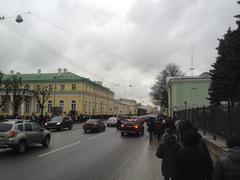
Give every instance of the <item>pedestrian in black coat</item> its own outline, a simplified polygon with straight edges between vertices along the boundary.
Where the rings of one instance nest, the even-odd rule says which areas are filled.
[[[165,128],[165,132],[161,139],[160,145],[158,147],[156,154],[157,157],[162,159],[162,166],[161,164],[162,172],[163,177],[164,175],[164,180],[174,179],[175,164],[177,153],[180,150],[181,146],[177,141],[176,136],[173,134],[172,129],[167,128],[166,130]]]
[[[216,162],[213,175],[213,180],[240,180],[240,136],[234,136],[236,137],[231,137],[227,139],[227,146],[229,149],[229,150],[226,155],[222,157]]]
[[[185,133],[183,139],[183,143],[184,147],[179,151],[176,162],[176,169],[175,174],[176,180],[211,180],[212,170],[213,172],[213,166],[212,161],[210,157],[200,146],[200,140],[199,135],[195,132],[191,130],[189,130],[189,131]]]

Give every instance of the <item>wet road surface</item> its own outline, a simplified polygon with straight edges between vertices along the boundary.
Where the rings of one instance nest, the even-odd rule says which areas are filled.
[[[139,137],[133,136],[122,137],[119,131],[114,128],[107,128],[106,132],[94,133],[89,133],[85,134],[81,128],[81,124],[75,124],[73,130],[65,130],[60,132],[56,131],[51,133],[51,142],[50,147],[45,149],[40,146],[31,147],[30,150],[23,154],[17,154],[10,150],[0,150],[0,180],[15,180],[19,179],[24,180],[158,180],[162,179],[160,173],[161,168],[160,167],[161,161],[155,157],[156,148],[158,143],[156,142],[149,143],[147,134],[145,131],[145,135]]]

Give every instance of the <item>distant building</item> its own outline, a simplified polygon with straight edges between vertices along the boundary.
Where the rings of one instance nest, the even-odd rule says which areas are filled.
[[[91,115],[108,114],[114,114],[114,93],[110,89],[103,86],[101,82],[94,82],[89,79],[81,77],[73,73],[67,71],[67,69],[58,69],[58,73],[42,73],[40,68],[37,73],[33,74],[16,74],[22,78],[22,83],[29,86],[29,90],[33,90],[35,87],[44,85],[51,89],[52,89],[52,93],[46,104],[45,103],[44,113],[48,112],[50,114],[52,107],[61,107],[63,112],[67,113],[73,111],[77,112]],[[19,114],[24,115],[31,115],[31,113],[40,114],[40,109],[36,99],[33,95],[29,94],[28,98],[22,105]],[[9,100],[7,101],[2,109],[0,109],[0,114],[7,115],[5,114],[11,115],[12,109],[10,102],[11,94],[9,94]],[[11,74],[5,75],[3,76],[6,78],[14,74],[12,70]],[[0,92],[0,99],[4,94],[4,92]]]
[[[172,116],[174,111],[183,110],[186,108],[199,107],[205,106],[209,106],[209,100],[207,99],[209,96],[208,94],[208,90],[210,86],[211,81],[209,73],[204,73],[199,76],[191,76],[173,77],[169,77],[167,78],[168,100],[168,114]]]
[[[114,101],[115,107],[115,109],[114,107],[115,111],[115,114],[124,115],[136,115],[137,113],[137,102],[134,100],[127,99],[121,98]]]

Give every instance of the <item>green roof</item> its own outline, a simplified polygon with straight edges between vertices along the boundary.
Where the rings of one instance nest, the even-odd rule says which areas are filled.
[[[102,88],[106,90],[110,91],[110,89],[102,86],[94,82],[87,78],[84,78],[73,73],[69,72],[64,72],[60,73],[45,73],[37,74],[39,73],[31,74],[15,74],[22,78],[22,82],[25,83],[48,83],[63,82],[67,83],[72,82],[85,82]],[[3,77],[3,79],[7,79],[12,76],[9,74],[4,74]]]

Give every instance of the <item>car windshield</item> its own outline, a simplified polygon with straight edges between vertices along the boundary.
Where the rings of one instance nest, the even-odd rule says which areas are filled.
[[[0,123],[0,132],[5,132],[9,131],[12,127],[14,125],[5,123]]]
[[[53,117],[50,121],[56,121],[61,122],[63,118],[60,116],[55,116],[57,117]]]
[[[89,123],[97,123],[98,121],[98,119],[90,119],[86,122]]]
[[[118,119],[114,117],[112,117],[107,120],[109,121],[116,121]]]

